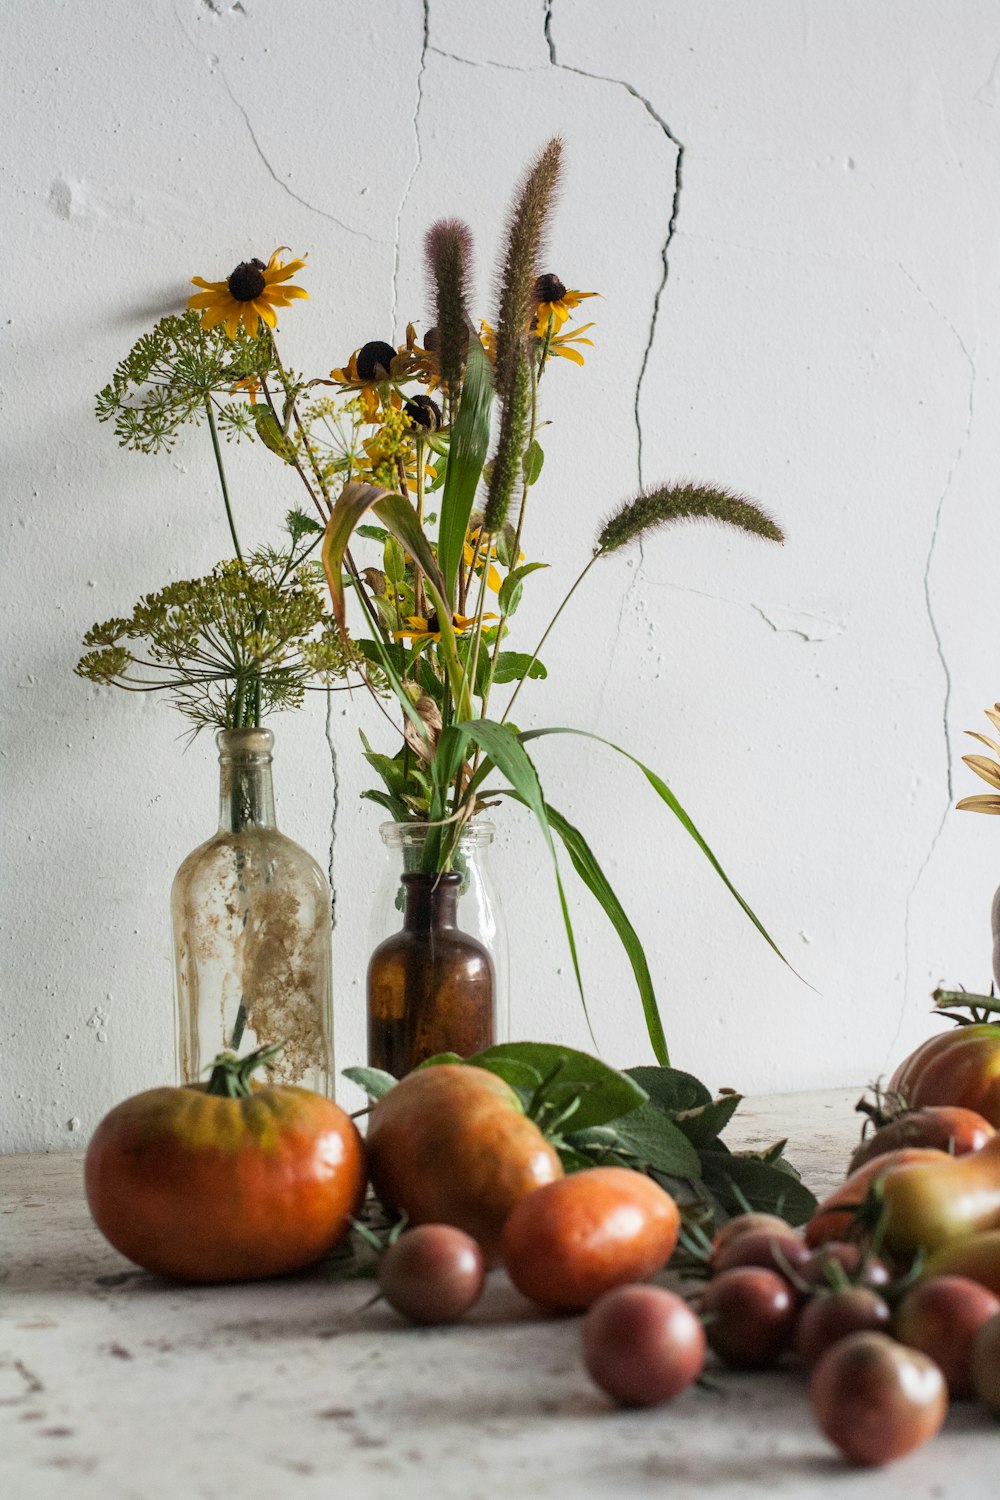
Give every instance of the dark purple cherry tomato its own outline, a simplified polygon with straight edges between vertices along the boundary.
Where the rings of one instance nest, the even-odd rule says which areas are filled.
[[[811,1286],[823,1288],[838,1287],[842,1282],[839,1271],[848,1282],[877,1289],[887,1286],[892,1278],[889,1268],[880,1258],[866,1255],[861,1246],[849,1242],[831,1241],[815,1250],[799,1270],[799,1276]]]
[[[478,1242],[459,1228],[443,1224],[418,1225],[404,1233],[382,1254],[378,1270],[378,1284],[383,1295],[393,1308],[411,1321],[420,1324],[436,1324],[457,1321],[479,1299],[485,1280],[484,1258]]]
[[[887,1303],[871,1288],[856,1286],[828,1292],[820,1292],[809,1301],[800,1314],[795,1333],[795,1350],[801,1360],[811,1369],[831,1346],[850,1334],[862,1331],[890,1331],[891,1312]]]
[[[668,1401],[690,1385],[700,1374],[706,1359],[706,1335],[699,1319],[683,1299],[668,1290],[653,1285],[629,1285],[610,1290],[593,1303],[582,1322],[583,1360],[594,1382],[620,1405],[647,1406]]]
[[[798,1272],[811,1258],[811,1251],[787,1224],[782,1233],[766,1230],[753,1230],[740,1235],[723,1248],[715,1264],[715,1269],[720,1272],[743,1266],[756,1266],[771,1270],[783,1276]]]
[[[905,1295],[896,1312],[895,1333],[901,1342],[930,1356],[941,1367],[952,1398],[971,1395],[973,1390],[972,1359],[977,1335],[984,1324],[1000,1312],[1000,1298],[986,1288],[964,1277],[944,1275],[933,1277],[915,1286]]]
[[[761,1368],[773,1362],[790,1343],[794,1330],[798,1304],[796,1295],[786,1280],[775,1272],[759,1266],[740,1266],[721,1272],[705,1286],[700,1302],[709,1344],[724,1362],[736,1368],[748,1369]]]
[[[947,1384],[938,1366],[927,1355],[900,1345],[881,1332],[856,1332],[833,1345],[814,1367],[808,1392],[815,1417],[823,1434],[857,1465],[872,1466],[882,1465],[921,1446],[940,1430],[948,1410]]]
[[[975,1394],[992,1410],[1000,1416],[1000,1313],[989,1319],[980,1329],[975,1342],[972,1361],[972,1375]]]

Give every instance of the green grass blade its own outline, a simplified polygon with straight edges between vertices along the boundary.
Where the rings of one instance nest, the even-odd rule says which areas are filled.
[[[485,751],[489,759],[508,779],[537,820],[552,858],[560,904],[577,986],[591,1038],[597,1047],[585,995],[573,927],[548,818],[543,794],[536,770],[516,732],[509,727],[487,719],[474,719],[458,726]]]
[[[553,727],[521,732],[520,739],[526,741],[554,734],[572,734],[594,740],[612,749],[638,767],[653,788],[674,814],[705,856],[725,886],[754,926],[777,956],[798,978],[802,978],[790,963],[748,903],[733,884],[713,852],[681,804],[663,780],[653,771],[634,756],[615,744],[591,732],[565,727]]]
[[[444,582],[444,593],[450,607],[454,608],[456,580],[477,488],[489,446],[493,383],[492,370],[478,338],[470,334],[467,364],[457,416],[451,438],[441,507],[438,536],[438,555]]]
[[[549,823],[562,840],[578,875],[597,900],[614,927],[630,962],[642,1003],[649,1038],[655,1057],[661,1066],[670,1067],[668,1048],[647,961],[640,939],[582,833],[550,804],[546,802],[546,812]],[[523,803],[525,798],[512,789],[503,789],[497,794],[509,796]]]

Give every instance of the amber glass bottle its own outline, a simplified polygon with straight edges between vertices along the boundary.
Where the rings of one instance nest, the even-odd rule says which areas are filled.
[[[446,1051],[468,1056],[495,1043],[494,972],[488,950],[477,940],[458,929],[456,907],[463,879],[459,873],[404,873],[405,907],[403,929],[376,947],[369,962],[367,978],[369,1063],[400,1078],[427,1058]]]

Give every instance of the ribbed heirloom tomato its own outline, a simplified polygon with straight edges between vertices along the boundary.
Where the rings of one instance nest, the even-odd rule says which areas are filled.
[[[498,1259],[501,1231],[508,1215],[524,1196],[562,1176],[562,1165],[555,1150],[525,1113],[515,1092],[499,1076],[467,1064],[434,1064],[410,1073],[376,1103],[369,1119],[367,1146],[372,1185],[386,1208],[404,1213],[411,1224],[452,1224],[478,1240],[488,1265]]]
[[[956,1105],[975,1111],[995,1127],[1000,1127],[1000,1025],[984,1022],[957,1025],[954,1030],[932,1036],[899,1065],[890,1081],[889,1090],[902,1095],[910,1109],[934,1105]]]
[[[647,1280],[663,1267],[676,1247],[680,1218],[675,1201],[651,1179],[636,1171],[618,1167],[595,1167],[572,1174],[524,1198],[503,1226],[502,1261],[516,1288],[542,1307],[570,1310],[586,1308],[612,1287]]]
[[[207,1086],[162,1087],[134,1096],[113,1109],[99,1124],[86,1155],[85,1182],[89,1207],[99,1229],[116,1249],[146,1270],[183,1281],[224,1282],[271,1277],[294,1271],[322,1257],[348,1230],[351,1217],[360,1206],[365,1186],[364,1152],[360,1137],[350,1118],[329,1099],[296,1086],[251,1086],[250,1073],[281,1049],[268,1048],[242,1059],[219,1057]]]

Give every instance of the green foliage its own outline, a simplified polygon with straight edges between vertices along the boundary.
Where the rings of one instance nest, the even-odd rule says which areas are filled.
[[[204,419],[206,402],[222,394],[229,394],[238,382],[267,375],[272,367],[271,343],[266,331],[252,340],[241,329],[235,340],[230,340],[221,325],[205,330],[196,312],[164,318],[138,340],[95,401],[99,421],[112,421],[119,443],[128,450],[149,453],[171,450],[180,427],[189,421],[197,425]],[[222,407],[220,425],[230,437],[253,436],[252,419],[245,405],[230,402]]]

